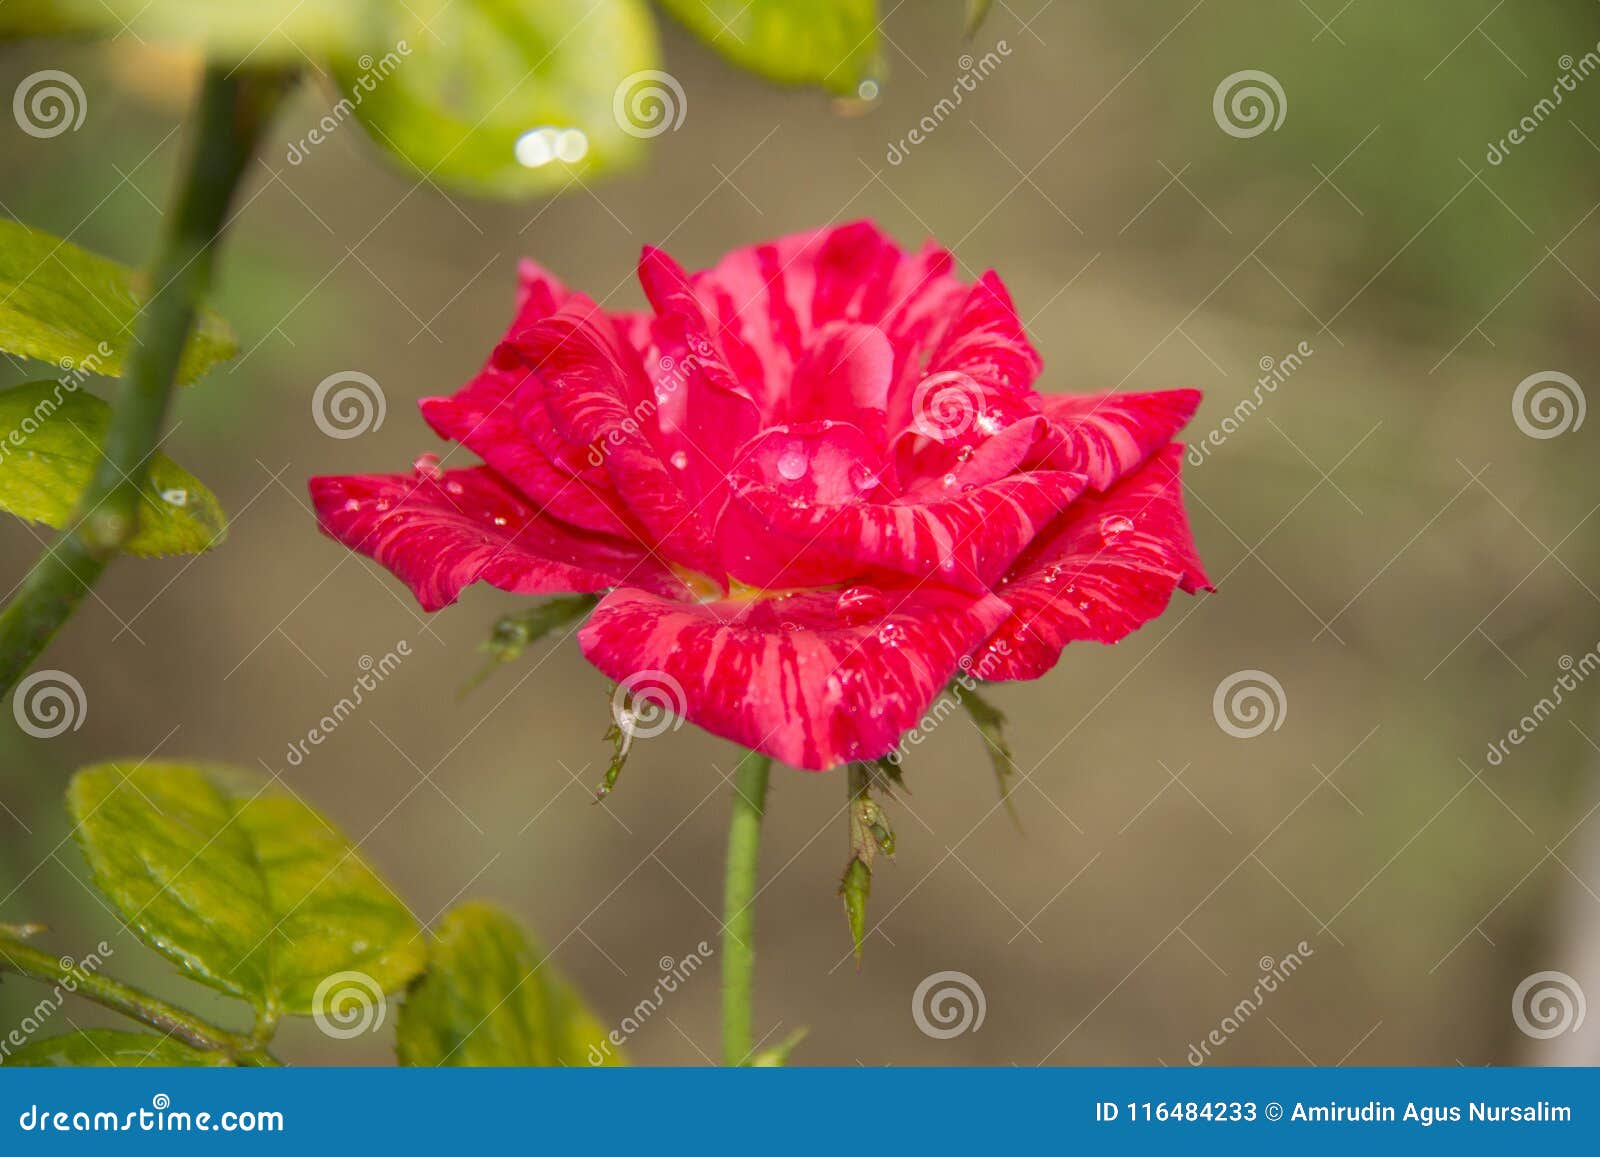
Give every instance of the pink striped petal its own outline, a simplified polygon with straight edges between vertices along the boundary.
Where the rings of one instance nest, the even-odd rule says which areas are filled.
[[[1175,442],[1104,494],[1080,499],[1028,550],[997,589],[1014,612],[974,658],[973,670],[990,680],[1038,678],[1054,666],[1067,642],[1087,640],[1113,644],[1164,611],[1176,587],[1190,593],[1211,587],[1196,552],[1183,505],[1180,471],[1183,447]]]
[[[1104,491],[1167,445],[1191,418],[1202,396],[1198,390],[1183,389],[1162,392],[1043,397],[1044,414],[1051,420],[1051,431],[1035,461],[1051,468],[1084,472],[1092,488]]]
[[[519,345],[526,353],[544,385],[545,402],[557,432],[574,446],[582,446],[603,466],[632,515],[667,558],[717,578],[711,531],[713,513],[692,503],[661,453],[655,418],[658,405],[637,351],[627,348],[597,308],[576,296],[568,306],[532,328]]]
[[[876,758],[892,749],[904,731],[915,725],[970,651],[1007,615],[999,599],[927,585],[912,590],[859,587],[845,591],[815,591],[748,602],[682,603],[634,589],[617,590],[603,599],[577,636],[585,656],[612,680],[644,679],[666,691],[677,714],[718,735],[802,769],[825,770],[846,762]]]
[[[492,471],[482,468],[397,475],[324,476],[310,479],[310,492],[323,531],[344,545],[381,563],[410,587],[425,610],[432,611],[454,602],[465,587],[480,580],[507,591],[525,594],[599,591],[626,583],[657,590],[682,591],[682,587],[669,570],[640,547],[578,530],[541,514]]]

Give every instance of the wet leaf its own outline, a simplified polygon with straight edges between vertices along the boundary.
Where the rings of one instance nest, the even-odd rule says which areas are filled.
[[[382,6],[383,22],[357,50],[336,57],[334,71],[348,108],[366,125],[375,143],[434,181],[480,195],[508,197],[555,191],[634,161],[646,135],[615,113],[618,90],[630,79],[658,68],[654,21],[643,0],[410,0]]]
[[[98,884],[143,940],[201,983],[251,1002],[266,1025],[282,1014],[328,1013],[325,981],[351,973],[374,1001],[403,987],[422,968],[427,951],[414,918],[358,854],[347,838],[280,784],[249,772],[212,764],[108,763],[79,770],[69,786],[68,802],[78,839]]]
[[[125,359],[135,340],[135,319],[147,296],[144,275],[71,243],[12,221],[0,219],[0,351],[55,363],[80,381],[86,375],[121,376]],[[237,352],[237,344],[227,323],[209,310],[202,310],[180,361],[178,380],[186,384]]]
[[[59,529],[67,526],[103,455],[102,448],[111,417],[109,404],[71,383],[43,380],[0,391],[0,510]],[[159,451],[151,460],[139,507],[139,529],[124,549],[134,554],[148,556],[206,551],[226,538],[226,516],[213,492]]]
[[[426,971],[413,985],[400,1012],[397,1033],[398,1054],[401,1065],[468,1067],[498,1066],[617,1065],[625,1063],[599,1022],[512,918],[488,904],[468,903],[452,911],[441,921]]]
[[[818,85],[831,92],[850,95],[878,66],[878,6],[876,0],[662,0],[662,5],[683,24],[734,63],[780,83]]]

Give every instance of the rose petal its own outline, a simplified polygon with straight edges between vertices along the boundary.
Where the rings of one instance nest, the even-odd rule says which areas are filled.
[[[410,587],[425,610],[432,611],[454,602],[463,588],[477,581],[522,594],[599,591],[625,583],[669,592],[683,588],[668,569],[640,547],[577,530],[540,513],[487,467],[423,474],[312,477],[309,488],[322,530],[342,544],[381,563]]]
[[[1193,415],[1202,395],[1195,389],[1156,392],[1043,397],[1043,409],[1052,426],[1035,461],[1051,468],[1084,472],[1092,488],[1103,491],[1136,468],[1169,443]]]
[[[1211,588],[1196,552],[1183,505],[1180,471],[1183,447],[1175,442],[1105,494],[1080,499],[1021,557],[997,590],[1014,612],[974,658],[973,671],[988,680],[1037,678],[1054,666],[1067,642],[1086,640],[1114,643],[1164,611],[1175,587],[1190,592]]]
[[[657,404],[637,351],[627,348],[592,303],[575,295],[567,307],[533,327],[520,343],[544,384],[544,398],[556,431],[572,445],[584,447],[602,464],[629,510],[666,557],[718,579],[711,537],[712,513],[693,505],[652,437]]]
[[[864,588],[844,592],[816,591],[749,602],[682,603],[633,589],[617,590],[603,599],[577,636],[585,656],[613,680],[655,686],[675,713],[720,736],[803,769],[824,770],[848,761],[877,758],[892,749],[904,731],[915,725],[970,651],[1007,614],[1005,605],[990,595],[975,596],[928,585],[912,590]]]

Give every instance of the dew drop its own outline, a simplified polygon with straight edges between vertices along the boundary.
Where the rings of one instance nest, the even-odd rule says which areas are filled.
[[[881,592],[871,586],[851,586],[840,593],[836,601],[836,612],[848,623],[853,624],[881,617],[887,611],[887,603]]]
[[[671,464],[677,469],[681,470],[686,468],[688,464],[688,457],[686,451],[680,449],[672,454],[670,458]]]
[[[777,463],[777,471],[784,479],[792,481],[797,480],[805,475],[808,467],[808,461],[804,449],[798,445],[793,445],[784,451],[780,456]]]
[[[187,504],[188,492],[180,488],[163,490],[160,495],[164,501],[173,506],[182,507]]]
[[[1121,535],[1131,531],[1134,527],[1133,519],[1120,515],[1113,515],[1103,519],[1100,525],[1100,532],[1103,539],[1109,544]]]
[[[950,489],[956,487],[959,481],[957,475],[953,473],[946,473],[942,479],[942,484],[945,488]]]
[[[431,480],[437,480],[442,477],[444,473],[439,464],[439,456],[432,453],[423,453],[416,458],[413,463],[413,469],[419,478]]]

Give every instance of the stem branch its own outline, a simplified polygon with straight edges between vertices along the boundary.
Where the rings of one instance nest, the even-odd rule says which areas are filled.
[[[47,953],[10,939],[0,940],[0,972],[10,971],[50,985],[67,986],[69,991],[140,1022],[199,1050],[223,1053],[242,1065],[278,1065],[277,1061],[264,1051],[254,1039],[225,1031],[155,997],[104,976],[74,967]]]
[[[732,1067],[748,1064],[754,1048],[753,1023],[753,998],[755,901],[760,842],[760,826],[764,816],[772,759],[756,752],[747,752],[735,770],[735,793],[729,833],[724,898],[723,965],[723,1041],[724,1063]]]
[[[113,408],[100,463],[74,512],[67,531],[36,561],[15,598],[0,614],[0,696],[10,690],[72,613],[112,559],[137,531],[140,498],[167,414],[181,356],[212,275],[216,247],[233,194],[284,86],[280,75],[208,67],[198,103],[195,140],[150,280],[152,293],[141,312],[134,343]]]

